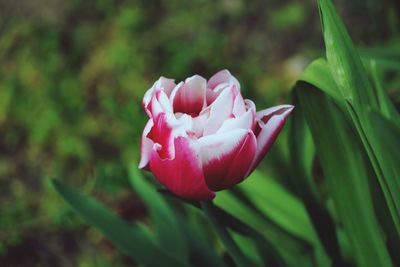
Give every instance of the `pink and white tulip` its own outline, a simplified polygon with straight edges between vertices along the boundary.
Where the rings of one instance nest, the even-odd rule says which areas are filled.
[[[202,201],[213,199],[216,191],[222,190],[233,186],[242,181],[255,169],[272,145],[294,107],[290,105],[280,105],[257,112],[255,105],[251,100],[243,98],[240,92],[240,85],[236,78],[225,69],[212,76],[208,81],[199,75],[195,75],[176,85],[174,80],[162,77],[146,92],[143,101],[143,106],[149,118],[142,135],[140,168],[150,170],[161,184],[176,195],[185,199]]]

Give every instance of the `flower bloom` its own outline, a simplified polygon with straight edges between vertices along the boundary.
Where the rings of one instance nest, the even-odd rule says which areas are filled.
[[[255,105],[251,100],[243,98],[240,92],[240,85],[236,78],[225,69],[212,76],[208,81],[199,75],[195,75],[176,85],[174,80],[162,77],[146,92],[143,101],[143,106],[149,118],[143,132],[141,144],[141,159],[139,167],[150,170],[161,184],[176,195],[185,199],[202,201],[214,199],[215,191],[226,189],[240,182],[250,174],[260,162],[270,148],[283,126],[287,118],[293,109],[292,105],[280,105],[257,112]]]

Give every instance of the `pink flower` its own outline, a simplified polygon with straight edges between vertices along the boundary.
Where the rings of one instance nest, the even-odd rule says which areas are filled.
[[[246,178],[258,165],[272,145],[294,107],[290,105],[282,105],[273,107],[257,112],[255,105],[251,100],[243,98],[240,92],[240,85],[236,78],[226,70],[222,70],[206,81],[202,76],[195,75],[178,84],[173,80],[162,77],[146,92],[143,101],[143,106],[149,118],[142,135],[140,168],[144,168],[151,171],[161,184],[180,197],[191,200],[210,200],[214,198],[215,192],[231,187]]]

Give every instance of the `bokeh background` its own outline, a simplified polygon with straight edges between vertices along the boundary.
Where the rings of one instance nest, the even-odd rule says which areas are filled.
[[[50,185],[49,178],[57,178],[99,199],[123,218],[146,220],[146,209],[131,188],[127,179],[127,167],[138,162],[140,137],[146,118],[141,108],[141,100],[145,91],[162,75],[179,81],[198,73],[206,78],[226,67],[240,80],[244,96],[254,99],[259,109],[279,103],[285,103],[291,88],[305,66],[313,59],[323,54],[323,43],[316,3],[312,0],[267,0],[263,1],[225,0],[206,1],[150,0],[133,1],[113,0],[68,1],[54,0],[0,0],[0,266],[135,266],[135,264],[116,250],[99,232],[86,224],[67,206]],[[336,0],[336,4],[356,44],[361,47],[391,48],[400,46],[400,3],[396,0]],[[272,173],[278,167],[282,152],[279,140],[262,165],[262,171]]]

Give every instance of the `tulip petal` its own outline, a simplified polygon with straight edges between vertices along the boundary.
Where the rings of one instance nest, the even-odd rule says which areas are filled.
[[[181,125],[186,132],[191,132],[193,128],[193,118],[190,116],[186,114],[182,113],[175,113],[175,116],[180,125]]]
[[[221,126],[224,121],[228,119],[233,117],[232,111],[235,97],[238,93],[237,89],[233,85],[223,90],[214,102],[206,109],[201,112],[204,113],[209,112],[209,118],[204,126],[204,130],[203,134],[206,135],[214,134]]]
[[[200,158],[196,146],[191,144],[185,137],[177,137],[174,141],[175,151],[174,159],[162,159],[157,151],[153,149],[150,162],[150,168],[152,172],[161,184],[165,185],[171,192],[180,197],[186,199],[200,201],[205,201],[213,199],[216,194],[208,188],[205,182]]]
[[[157,143],[159,148],[158,152],[161,158],[165,159],[166,158],[172,158],[174,154],[174,146],[173,141],[175,136],[186,136],[186,132],[184,128],[174,116],[173,114],[165,113],[160,113],[154,119],[154,124],[153,126],[147,135],[147,137],[151,139],[156,145]]]
[[[273,107],[257,112],[256,116],[258,121],[256,128],[255,133],[257,137],[257,148],[254,160],[248,174],[254,170],[264,157],[274,142],[285,123],[288,117],[293,110],[294,106],[290,105],[281,105]]]
[[[244,100],[245,104],[246,110],[251,110],[254,116],[253,124],[252,124],[251,128],[254,132],[256,124],[256,107],[255,103],[251,100],[247,99]]]
[[[256,138],[251,130],[239,129],[220,134],[216,134],[203,137],[198,140],[200,147],[200,153],[203,165],[203,169],[206,181],[210,189],[216,191],[231,187],[244,179],[253,160],[256,149]]]
[[[171,104],[165,92],[161,90],[159,90],[154,92],[153,98],[150,105],[151,107],[150,114],[151,112],[152,117],[156,117],[159,113],[173,113],[172,105]]]
[[[236,97],[233,109],[233,114],[236,117],[229,119],[225,120],[222,125],[218,130],[217,133],[220,133],[235,129],[250,129],[254,130],[254,127],[256,122],[255,118],[256,116],[256,112],[255,105],[252,101],[247,99],[243,101],[243,99],[240,94]],[[239,97],[243,103],[243,107],[245,108],[245,112],[240,115],[236,115],[234,112],[235,112],[235,104],[236,104]]]
[[[144,169],[148,169],[148,165],[150,160],[151,153],[154,142],[149,138],[147,136],[149,133],[154,124],[152,119],[150,119],[147,123],[143,131],[142,135],[141,144],[141,149],[140,147],[141,153],[141,157],[139,165],[139,168]]]
[[[252,129],[253,123],[255,120],[255,114],[254,110],[249,110],[240,116],[236,118],[232,118],[224,121],[222,125],[218,130],[216,133],[218,134],[230,131],[236,129],[244,129],[249,130],[247,129]]]
[[[197,138],[201,138],[199,137],[203,136],[204,126],[204,124],[205,126],[208,118],[209,113],[208,115],[206,111],[204,114],[200,114],[200,115],[194,118],[193,119],[193,125],[192,130],[195,134]]]
[[[209,88],[214,89],[220,84],[225,83],[231,85],[235,85],[240,91],[240,85],[238,81],[228,70],[225,69],[220,71],[210,78],[207,85],[208,87]]]
[[[232,113],[235,117],[239,117],[241,115],[246,112],[246,108],[244,100],[241,94],[239,93],[235,98]]]
[[[151,106],[151,102],[156,92],[161,90],[165,93],[167,97],[169,97],[173,89],[176,85],[173,79],[169,79],[164,77],[160,77],[153,85],[149,90],[147,90],[144,96],[143,100],[142,105],[144,109],[150,118],[152,117]]]
[[[221,93],[225,89],[231,86],[233,86],[232,84],[224,83],[218,85],[214,88],[213,89],[207,88],[206,93],[206,99],[207,105],[211,105],[215,100]]]
[[[176,85],[174,81],[174,79],[169,79],[162,76],[161,76],[158,81],[157,80],[154,87],[158,89],[162,89],[166,94],[169,97],[172,91]]]
[[[175,113],[179,112],[196,115],[200,113],[200,112],[204,106],[206,99],[206,80],[202,77],[198,75],[194,75],[183,82],[177,85],[173,90],[170,97],[172,104],[173,102],[174,111]]]

